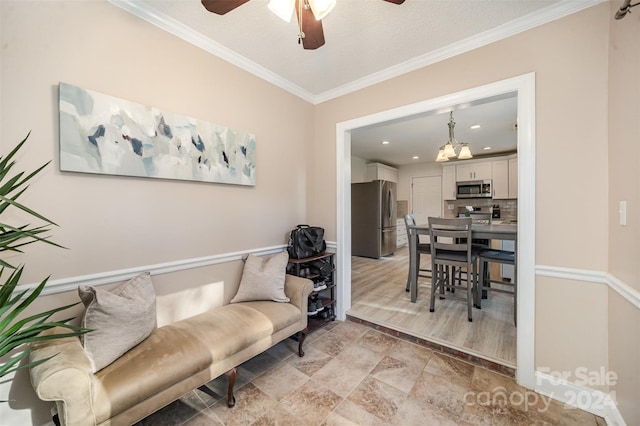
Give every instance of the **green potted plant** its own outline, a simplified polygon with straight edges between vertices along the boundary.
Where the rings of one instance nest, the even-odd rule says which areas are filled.
[[[60,320],[52,320],[53,315],[76,304],[63,306],[22,318],[21,314],[39,297],[48,280],[48,276],[36,288],[20,291],[16,291],[25,265],[16,266],[1,258],[0,259],[0,359],[5,361],[0,362],[0,377],[20,369],[29,367],[47,361],[49,358],[34,363],[24,362],[31,350],[29,344],[35,341],[81,335],[89,330],[69,324],[73,317]],[[30,133],[8,154],[0,157],[0,252],[13,252],[21,253],[24,246],[37,242],[41,242],[59,247],[62,247],[48,239],[47,233],[52,226],[57,226],[54,222],[16,201],[28,188],[28,183],[50,163],[48,162],[26,176],[24,171],[10,174],[15,164],[14,158],[29,137]],[[10,208],[19,210],[45,224],[35,226],[28,224],[16,226],[6,223],[5,212]],[[43,336],[39,333],[54,327],[62,327],[68,329],[67,333]]]

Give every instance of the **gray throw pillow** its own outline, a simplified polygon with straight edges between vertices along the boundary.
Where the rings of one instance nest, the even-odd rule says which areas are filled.
[[[246,259],[240,284],[236,295],[229,303],[233,303],[258,300],[270,300],[278,302],[289,302],[290,300],[285,294],[284,287],[286,268],[289,259],[287,251],[284,251],[279,254],[275,255],[268,259],[252,255]]]
[[[150,274],[146,272],[111,290],[102,289],[83,285],[79,286],[78,291],[80,298],[86,307],[82,318],[81,326],[93,330],[81,336],[84,350],[91,362],[93,372],[97,372],[112,363],[122,355],[142,341],[156,328],[156,301],[155,292]]]

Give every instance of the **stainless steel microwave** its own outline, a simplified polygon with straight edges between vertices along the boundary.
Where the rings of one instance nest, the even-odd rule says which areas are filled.
[[[481,198],[492,198],[492,184],[491,180],[478,180],[476,181],[460,181],[456,183],[456,199]]]

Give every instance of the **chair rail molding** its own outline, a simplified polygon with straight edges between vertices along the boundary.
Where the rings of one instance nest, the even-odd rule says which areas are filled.
[[[288,247],[283,244],[274,246],[224,253],[208,256],[181,260],[150,265],[144,265],[125,269],[101,272],[93,274],[71,277],[48,281],[41,294],[43,296],[72,291],[76,291],[79,285],[87,285],[96,286],[114,283],[127,280],[143,272],[149,272],[153,275],[157,275],[202,267],[242,260],[250,254],[257,256],[277,254]],[[40,283],[31,283],[17,287],[16,291],[32,290]],[[327,248],[334,250],[337,246],[336,242],[327,241]]]
[[[569,268],[554,266],[536,265],[535,272],[537,276],[545,276],[592,283],[604,284],[616,292],[622,297],[637,308],[640,309],[640,292],[628,284],[608,272],[600,271]]]

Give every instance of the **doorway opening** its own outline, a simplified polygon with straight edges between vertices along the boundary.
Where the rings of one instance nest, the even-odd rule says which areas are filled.
[[[535,351],[535,156],[535,73],[525,75],[474,88],[336,124],[337,158],[337,227],[338,295],[337,310],[338,318],[344,320],[351,305],[351,149],[351,130],[412,115],[425,113],[467,103],[484,102],[490,98],[516,94],[517,98],[518,166],[518,287],[518,324],[516,341],[517,349],[517,362],[516,379],[519,384],[532,389],[535,385],[534,355]]]

